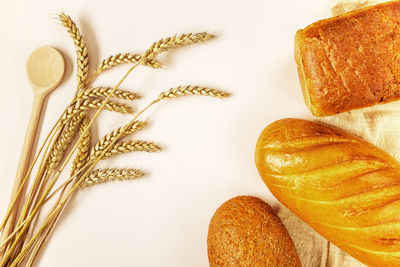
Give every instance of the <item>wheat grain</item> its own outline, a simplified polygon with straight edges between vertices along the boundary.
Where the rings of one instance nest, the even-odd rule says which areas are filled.
[[[226,92],[214,89],[208,87],[192,86],[188,85],[190,86],[181,86],[173,88],[170,89],[161,93],[156,100],[157,102],[168,98],[173,98],[190,95],[198,95],[216,97],[220,98],[224,98],[230,96],[230,94]]]
[[[157,152],[161,150],[159,146],[152,142],[142,141],[128,141],[124,142],[121,142],[114,144],[112,148],[107,151],[102,157],[101,160],[106,159],[112,156],[113,156],[125,153],[138,151],[149,152]],[[93,150],[90,156],[90,159],[93,160],[99,157],[103,153],[104,149],[100,149],[96,150]]]
[[[65,112],[63,114],[61,118],[59,123],[60,125],[64,125],[73,117],[77,114],[81,112],[81,111],[79,108],[79,107],[83,101],[81,100],[79,100],[69,105]]]
[[[84,99],[96,97],[106,97],[112,92],[113,88],[111,87],[94,87],[96,88],[92,88],[84,90],[82,95],[82,99]],[[135,93],[124,90],[118,89],[114,91],[113,96],[113,97],[126,100],[135,100],[141,97]]]
[[[96,71],[96,73],[100,73],[113,67],[121,64],[130,63],[137,63],[141,59],[141,55],[137,54],[125,53],[124,54],[118,53],[120,54],[113,55],[103,60],[99,66]],[[144,60],[143,65],[145,65],[149,66],[153,68],[161,68],[162,66],[160,62],[154,59],[147,59],[149,60]]]
[[[108,101],[104,107],[104,109],[106,109],[110,111],[118,112],[124,114],[130,114],[134,111],[131,109],[133,108],[128,105],[120,103],[113,101]],[[82,101],[80,105],[78,107],[79,109],[85,111],[89,109],[97,109],[101,107],[104,101],[103,99],[91,98]]]
[[[84,179],[80,185],[80,188],[82,188],[94,185],[111,181],[117,181],[131,180],[136,179],[143,176],[145,174],[141,171],[136,169],[99,169],[92,172]]]
[[[197,33],[192,33],[170,36],[172,37],[163,38],[158,41],[153,43],[150,48],[149,48],[142,57],[148,60],[154,58],[161,53],[180,46],[189,45],[201,42],[204,42],[215,37],[215,36],[206,32],[201,32]]]
[[[89,118],[86,116],[84,116],[80,125],[80,135],[85,134],[79,143],[77,150],[77,153],[74,160],[72,164],[71,176],[73,176],[86,164],[88,157],[89,153],[91,134],[90,136],[90,131],[86,131],[86,134],[85,130],[89,123]]]
[[[75,135],[79,126],[81,119],[82,121],[82,115],[80,114],[76,114],[78,115],[73,116],[71,120],[65,125],[63,130],[62,130],[61,134],[54,144],[51,150],[50,154],[50,158],[48,159],[47,168],[49,171],[54,169],[58,163],[59,163],[63,156],[65,151]]]
[[[80,87],[87,78],[89,61],[86,43],[78,28],[73,20],[69,16],[64,13],[59,14],[59,19],[67,30],[74,42],[76,50],[77,58],[77,67],[78,65],[77,74],[77,79],[78,87]]]

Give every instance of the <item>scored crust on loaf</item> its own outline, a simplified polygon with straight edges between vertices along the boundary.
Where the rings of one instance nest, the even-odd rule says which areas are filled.
[[[365,107],[400,99],[400,29],[399,25],[400,19],[400,0],[382,4],[347,13],[343,15],[328,19],[319,21],[297,32],[295,39],[295,57],[298,67],[300,81],[305,101],[312,113],[316,116],[324,116],[331,115],[354,109]]]

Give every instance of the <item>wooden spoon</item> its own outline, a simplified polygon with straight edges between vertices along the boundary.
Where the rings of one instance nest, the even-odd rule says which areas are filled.
[[[26,70],[29,81],[33,89],[34,99],[24,143],[23,146],[12,191],[10,204],[12,203],[26,174],[29,164],[40,117],[42,107],[44,100],[49,93],[54,90],[61,80],[64,73],[64,58],[57,50],[49,46],[46,46],[35,49],[28,59],[26,65]],[[2,234],[2,242],[10,233],[15,223],[16,209],[14,209],[9,218]],[[0,255],[4,252],[0,249]]]

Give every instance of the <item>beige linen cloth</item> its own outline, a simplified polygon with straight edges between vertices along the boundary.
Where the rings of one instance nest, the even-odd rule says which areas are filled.
[[[379,105],[323,118],[316,118],[316,120],[340,128],[363,138],[369,142],[379,147],[393,156],[400,161],[400,101],[390,103]],[[365,266],[353,258],[319,235],[314,230],[283,206],[282,205],[278,213],[287,228],[295,244],[303,266],[307,267],[326,266],[334,267]],[[356,9],[387,1],[355,0],[337,0],[332,9],[332,15],[336,15]]]

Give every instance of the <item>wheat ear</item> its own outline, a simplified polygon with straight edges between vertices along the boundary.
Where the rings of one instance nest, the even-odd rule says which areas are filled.
[[[136,169],[99,169],[94,171],[93,171],[84,179],[80,185],[80,188],[82,188],[94,185],[111,181],[118,181],[131,180],[136,179],[143,176],[145,174],[141,171]]]
[[[128,105],[120,103],[113,101],[109,101],[105,104],[104,109],[111,111],[118,112],[124,114],[129,114],[133,113],[132,107]],[[79,107],[80,110],[84,110],[85,111],[89,109],[98,109],[103,105],[104,101],[104,99],[90,98],[83,101],[82,101]]]
[[[120,127],[116,129],[110,133],[106,135],[100,140],[99,140],[93,148],[91,154],[91,155],[96,152],[93,151],[100,150],[101,150],[105,148],[113,142],[128,135],[132,134],[142,129],[146,124],[146,122],[142,121],[134,121],[130,123],[125,127]]]
[[[94,87],[96,88],[91,88],[84,90],[82,95],[82,99],[84,99],[96,97],[107,97],[112,92],[113,88],[111,87]],[[118,89],[116,89],[112,97],[121,99],[126,100],[135,100],[140,98],[141,97],[137,94],[129,91]]]
[[[123,114],[132,113],[132,107],[128,106],[128,105],[108,100],[106,98],[111,98],[110,94],[112,93],[114,89],[112,89],[109,95],[107,95],[105,100],[102,99],[94,98],[79,99],[73,102],[66,110],[63,114],[59,122],[60,125],[64,125],[68,121],[77,114],[83,111],[86,111],[90,109],[99,109],[101,106],[101,109],[106,109],[112,111],[123,113]],[[104,103],[106,99],[107,101]]]
[[[103,60],[100,64],[95,72],[96,73],[100,73],[113,67],[121,64],[130,63],[136,63],[140,61],[141,57],[142,56],[138,54],[124,53],[125,54],[118,53],[120,54],[113,55]],[[157,60],[153,59],[148,59],[150,60],[144,60],[143,65],[145,65],[149,66],[153,68],[160,68],[162,67],[161,63]]]
[[[84,135],[79,144],[77,149],[77,153],[72,164],[71,176],[75,175],[86,163],[88,158],[89,152],[91,135],[89,130],[85,134],[85,130],[89,123],[89,117],[85,116],[82,121],[80,127],[80,135]]]
[[[161,93],[158,97],[156,101],[160,101],[164,99],[173,98],[190,95],[198,95],[214,97],[221,98],[229,97],[230,93],[222,91],[207,87],[196,86],[192,86],[188,85],[190,86],[180,86],[173,88],[170,89]]]
[[[58,163],[59,163],[63,156],[65,151],[72,140],[76,133],[82,118],[81,114],[77,114],[76,116],[72,117],[72,118],[64,127],[64,128],[59,137],[52,148],[50,153],[50,157],[48,161],[47,168],[49,171],[54,169]]]
[[[59,14],[59,18],[63,25],[67,30],[74,42],[76,50],[77,58],[77,67],[78,65],[77,73],[77,77],[78,89],[87,77],[88,73],[88,62],[89,64],[88,54],[87,50],[86,43],[79,29],[71,18],[71,17],[63,13]]]
[[[83,100],[79,100],[69,105],[62,115],[58,123],[59,125],[63,125],[67,122],[73,117],[77,114],[81,112],[81,111],[79,108]]]
[[[179,35],[175,35],[170,37],[160,39],[159,41],[153,43],[150,48],[145,53],[142,57],[148,60],[153,59],[161,53],[180,46],[189,45],[197,43],[204,42],[215,37],[215,36],[206,32],[200,32],[198,33],[187,33]]]
[[[128,141],[124,142],[120,142],[113,145],[111,149],[108,149],[106,153],[104,153],[103,155],[104,148],[94,149],[91,151],[90,160],[94,160],[103,154],[102,158],[100,159],[106,159],[112,156],[118,155],[124,153],[137,151],[150,152],[157,152],[161,150],[161,148],[156,144],[152,142],[142,141]]]

